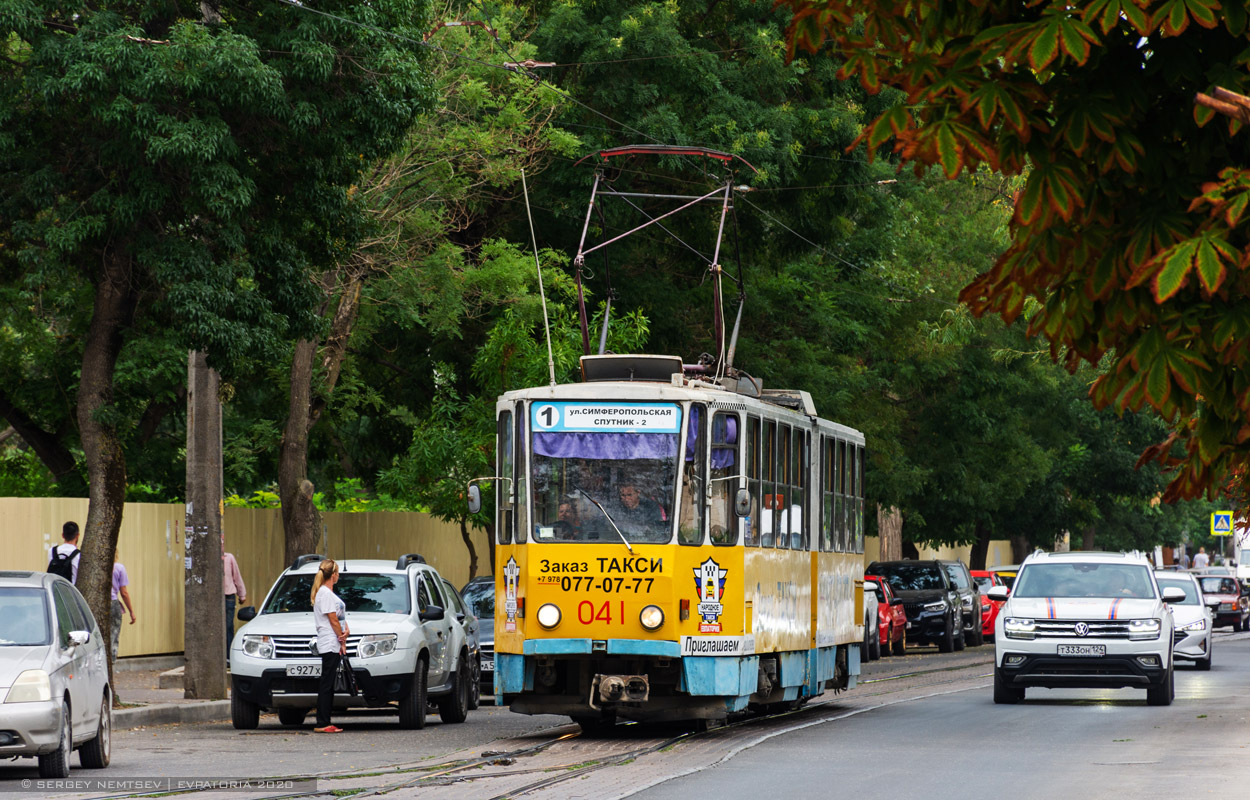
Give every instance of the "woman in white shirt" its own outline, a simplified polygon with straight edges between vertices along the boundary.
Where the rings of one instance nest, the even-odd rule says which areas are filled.
[[[316,635],[317,650],[321,657],[322,665],[319,687],[315,733],[337,733],[343,730],[331,724],[335,678],[339,668],[341,657],[345,655],[346,641],[349,631],[345,623],[345,603],[332,591],[339,578],[339,570],[335,561],[328,559],[321,562],[315,575],[311,595]]]

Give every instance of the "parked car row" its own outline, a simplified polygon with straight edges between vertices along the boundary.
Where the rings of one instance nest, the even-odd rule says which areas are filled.
[[[961,650],[968,646],[979,646],[984,642],[982,599],[978,586],[962,561],[934,560],[873,561],[866,569],[865,581],[873,584],[874,596],[886,586],[892,594],[890,602],[899,599],[904,618],[904,638],[897,652],[904,652],[907,645],[936,645],[942,653]],[[879,643],[885,644],[886,624],[880,623],[882,636]],[[892,638],[888,647],[894,649]],[[865,593],[867,598],[868,586],[866,582]]]

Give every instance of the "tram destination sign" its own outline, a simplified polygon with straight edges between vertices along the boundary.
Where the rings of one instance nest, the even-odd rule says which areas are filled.
[[[531,407],[533,429],[538,432],[596,432],[659,433],[672,434],[680,431],[681,411],[679,405],[668,403],[559,402],[538,402]]]

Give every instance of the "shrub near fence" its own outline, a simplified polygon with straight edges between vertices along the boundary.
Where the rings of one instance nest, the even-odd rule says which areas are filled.
[[[177,653],[183,651],[185,546],[184,541],[185,507],[178,504],[126,503],[118,546],[119,560],[127,567],[137,620],[133,626],[124,621],[118,657]],[[469,557],[458,527],[418,512],[377,512],[359,513],[325,512],[319,552],[338,560],[376,558],[391,560],[405,553],[420,553],[458,588],[469,579]],[[51,547],[61,542],[61,526],[68,519],[84,525],[89,501],[77,498],[0,498],[0,546],[4,569],[45,571]],[[284,540],[279,509],[225,508],[223,522],[227,549],[237,557],[248,591],[248,604],[258,605],[283,568]],[[488,539],[484,530],[472,530],[480,572],[490,568]]]

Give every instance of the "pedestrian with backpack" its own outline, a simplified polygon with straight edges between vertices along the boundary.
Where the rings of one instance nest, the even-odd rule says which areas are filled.
[[[52,548],[47,572],[61,576],[72,583],[76,582],[81,553],[77,546],[80,534],[78,524],[73,521],[64,522],[62,534],[63,543]]]

